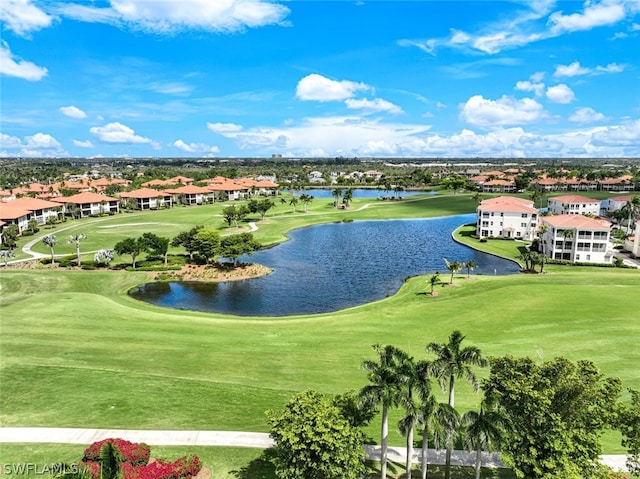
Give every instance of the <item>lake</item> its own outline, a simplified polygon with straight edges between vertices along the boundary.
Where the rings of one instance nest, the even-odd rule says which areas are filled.
[[[291,231],[288,235],[289,241],[258,252],[250,257],[242,257],[240,261],[258,263],[272,268],[274,272],[261,278],[221,283],[183,282],[156,282],[143,285],[130,293],[132,297],[165,307],[248,316],[279,316],[312,314],[335,311],[371,302],[394,294],[408,277],[439,272],[442,281],[448,281],[450,275],[443,259],[465,261],[473,259],[477,264],[474,274],[515,274],[521,269],[517,263],[473,250],[452,240],[451,233],[461,225],[475,222],[476,214],[467,214],[440,218],[420,219],[359,221],[322,224]]]

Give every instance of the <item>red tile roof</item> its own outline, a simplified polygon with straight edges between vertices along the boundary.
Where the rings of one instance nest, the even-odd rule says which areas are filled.
[[[119,196],[123,198],[134,198],[138,199],[153,198],[168,196],[170,195],[170,193],[162,191],[152,189],[148,188],[142,188],[128,192],[119,193]]]
[[[558,201],[568,203],[595,203],[599,204],[600,200],[593,199],[586,197],[578,195],[560,195],[562,196],[551,197],[547,199],[550,201]]]
[[[12,207],[7,205],[7,203],[0,203],[0,219],[5,220],[12,220],[20,218],[20,217],[30,215],[31,211],[21,208]]]
[[[204,187],[200,187],[193,185],[187,185],[177,188],[164,190],[168,193],[175,194],[206,194],[211,192],[210,188]]]
[[[581,215],[553,215],[549,216],[544,216],[541,218],[542,222],[547,223],[557,228],[574,228],[596,230],[610,230],[611,225],[608,221],[601,219],[596,219]]]
[[[9,206],[13,207],[27,210],[32,211],[43,209],[54,208],[59,208],[60,204],[40,199],[26,197],[22,197],[13,200],[7,203]]]
[[[515,197],[507,196],[499,196],[501,197],[492,198],[483,200],[478,207],[478,211],[497,212],[536,213],[539,211],[533,206],[534,202],[533,201]]]
[[[81,193],[67,197],[52,198],[52,201],[59,203],[89,204],[90,203],[100,203],[104,201],[109,202],[119,201],[115,198],[114,198],[96,193],[89,192]]]

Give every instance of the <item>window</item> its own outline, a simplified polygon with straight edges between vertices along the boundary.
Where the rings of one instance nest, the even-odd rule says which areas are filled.
[[[526,213],[522,213],[521,216],[523,218],[527,218],[528,216],[528,214]]]
[[[521,223],[521,227],[524,228],[528,227],[527,226],[527,223]]]

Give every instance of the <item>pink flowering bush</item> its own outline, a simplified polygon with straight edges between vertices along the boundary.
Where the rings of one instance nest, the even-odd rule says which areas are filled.
[[[150,450],[149,446],[143,443],[134,443],[121,439],[116,439],[110,438],[95,442],[85,449],[83,460],[85,462],[96,462],[101,460],[101,451],[104,444],[111,443],[118,451],[121,457],[119,462],[128,463],[135,465],[147,465],[150,455]]]
[[[143,443],[134,443],[121,439],[110,439],[94,442],[86,449],[82,460],[79,464],[86,475],[92,479],[139,479],[190,479],[198,474],[202,467],[200,459],[194,455],[188,455],[180,458],[173,462],[162,459],[158,459],[149,463],[150,447]],[[111,451],[106,454],[105,446]]]
[[[177,459],[174,463],[159,459],[144,466],[135,466],[126,463],[121,466],[122,479],[185,479],[190,478],[198,474],[202,466],[200,460],[197,456],[190,455]]]

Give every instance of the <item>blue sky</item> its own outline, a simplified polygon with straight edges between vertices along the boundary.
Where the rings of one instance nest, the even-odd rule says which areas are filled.
[[[0,41],[0,156],[43,157],[270,157],[276,153],[288,157],[640,157],[640,0],[567,1],[406,1],[116,0],[3,0],[0,6],[2,37]]]

